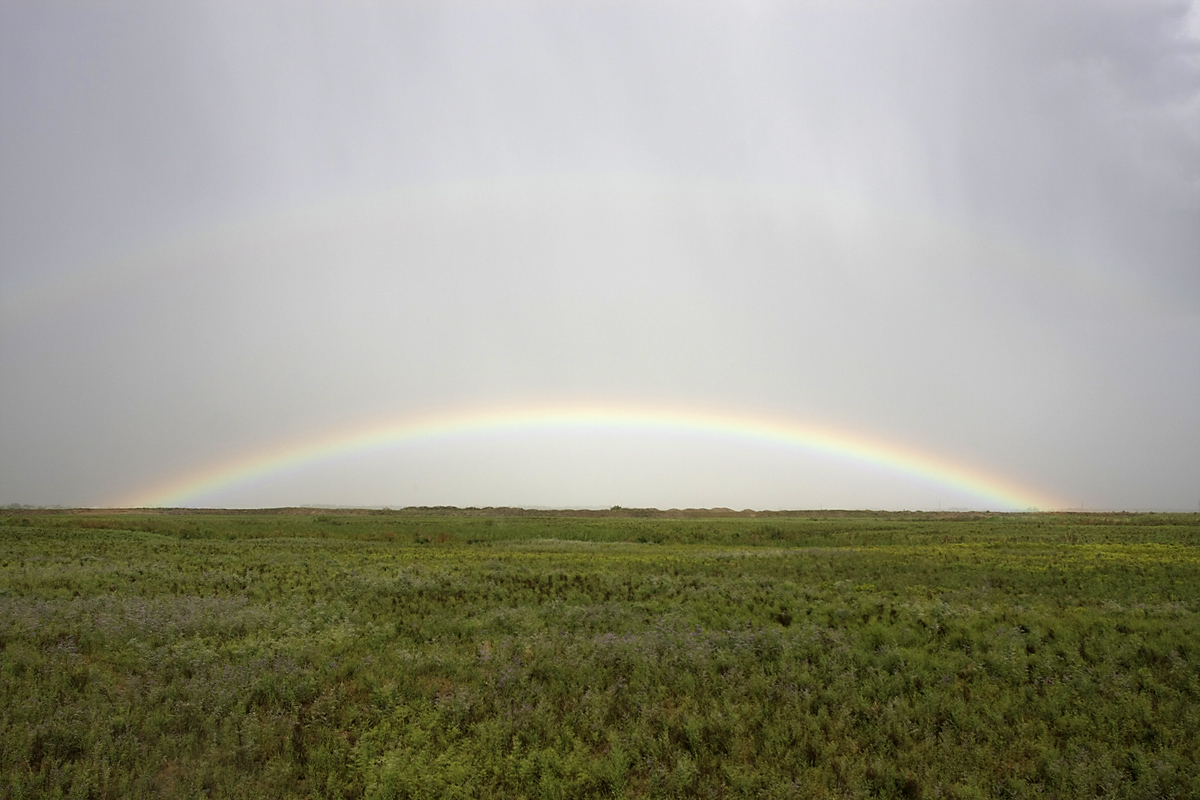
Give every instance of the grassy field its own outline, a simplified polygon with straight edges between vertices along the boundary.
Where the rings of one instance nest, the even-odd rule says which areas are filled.
[[[673,518],[645,513],[545,516],[507,512],[84,513],[0,511],[0,797],[529,797],[947,797],[1200,798],[1200,515],[776,515]]]

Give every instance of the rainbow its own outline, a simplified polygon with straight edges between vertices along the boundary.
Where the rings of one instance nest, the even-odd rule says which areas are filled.
[[[511,409],[471,410],[407,416],[330,432],[303,442],[291,442],[219,463],[140,492],[114,505],[125,507],[185,507],[206,496],[298,468],[336,458],[453,438],[511,433],[526,434],[608,432],[698,435],[795,449],[881,469],[901,476],[940,485],[974,497],[985,507],[999,510],[1050,509],[1063,507],[1060,501],[984,472],[907,447],[829,428],[812,426],[781,419],[732,413],[639,406],[587,405],[560,405]]]

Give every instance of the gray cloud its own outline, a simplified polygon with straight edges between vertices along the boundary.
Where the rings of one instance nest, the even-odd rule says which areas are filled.
[[[1184,2],[901,4],[488,4],[128,5],[8,4],[0,12],[0,369],[0,502],[106,503],[158,478],[353,423],[444,406],[614,400],[729,409],[819,421],[928,449],[1090,507],[1191,508],[1200,488],[1200,72],[1195,8]],[[651,476],[610,447],[585,467],[528,443],[497,471],[495,443],[399,457],[249,488],[221,502],[509,502],[646,504],[811,505],[934,505],[943,489],[838,472],[804,458],[744,449],[698,454],[682,441],[661,451],[630,441]]]

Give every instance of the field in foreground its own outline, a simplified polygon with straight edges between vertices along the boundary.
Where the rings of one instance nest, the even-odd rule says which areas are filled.
[[[0,797],[373,797],[1200,797],[1200,515],[830,515],[725,518],[571,517],[414,512],[137,514],[17,511],[0,513]]]

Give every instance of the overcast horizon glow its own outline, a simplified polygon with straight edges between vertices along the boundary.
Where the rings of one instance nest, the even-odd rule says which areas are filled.
[[[1194,2],[640,3],[0,3],[0,503],[102,507],[198,476],[389,420],[567,407],[662,409],[678,418],[709,414],[839,432],[887,452],[919,453],[1071,508],[1197,510],[1200,500],[1200,10]],[[719,506],[737,508],[977,508],[989,500],[947,482],[767,442],[653,428],[631,419],[601,435],[523,428],[519,435],[486,431],[340,455],[225,484],[194,502],[242,507],[296,505]]]

